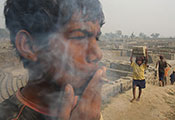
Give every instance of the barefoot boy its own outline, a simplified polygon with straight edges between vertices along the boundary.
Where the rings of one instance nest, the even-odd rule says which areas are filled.
[[[133,51],[131,56],[130,58],[131,66],[133,69],[133,85],[132,83],[133,91],[133,99],[130,101],[133,102],[136,98],[136,87],[139,87],[139,94],[137,98],[137,101],[139,101],[141,96],[142,90],[143,89],[145,88],[145,83],[146,85],[145,81],[144,72],[147,67],[148,56],[147,53],[147,48],[146,51],[146,56],[144,60],[144,57],[141,56],[137,57],[136,58],[135,62],[133,62]]]

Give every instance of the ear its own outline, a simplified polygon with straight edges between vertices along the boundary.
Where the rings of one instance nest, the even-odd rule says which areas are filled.
[[[30,43],[33,43],[33,40],[31,35],[25,30],[20,30],[17,34],[16,36],[15,43],[17,49],[21,56],[22,56],[27,59],[35,62],[36,60],[37,62],[37,55],[33,48],[35,47]]]

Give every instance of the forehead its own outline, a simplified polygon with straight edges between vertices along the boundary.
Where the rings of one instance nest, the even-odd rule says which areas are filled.
[[[96,22],[90,21],[86,21],[86,17],[82,17],[81,14],[79,14],[75,13],[72,17],[68,24],[67,24],[65,28],[67,28],[65,29],[71,32],[73,30],[77,29],[81,29],[86,30],[90,32],[96,33],[100,32],[100,26],[99,21],[94,21]]]
[[[139,57],[135,59],[138,61],[142,61],[142,59],[143,58]]]

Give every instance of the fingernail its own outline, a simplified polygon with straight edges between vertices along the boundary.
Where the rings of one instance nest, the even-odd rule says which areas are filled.
[[[66,85],[65,89],[66,93],[70,93],[70,85]]]

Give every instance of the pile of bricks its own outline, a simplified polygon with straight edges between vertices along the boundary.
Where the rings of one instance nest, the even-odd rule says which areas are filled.
[[[146,56],[146,46],[136,46],[134,47],[133,48],[133,54],[135,57],[140,56]]]

